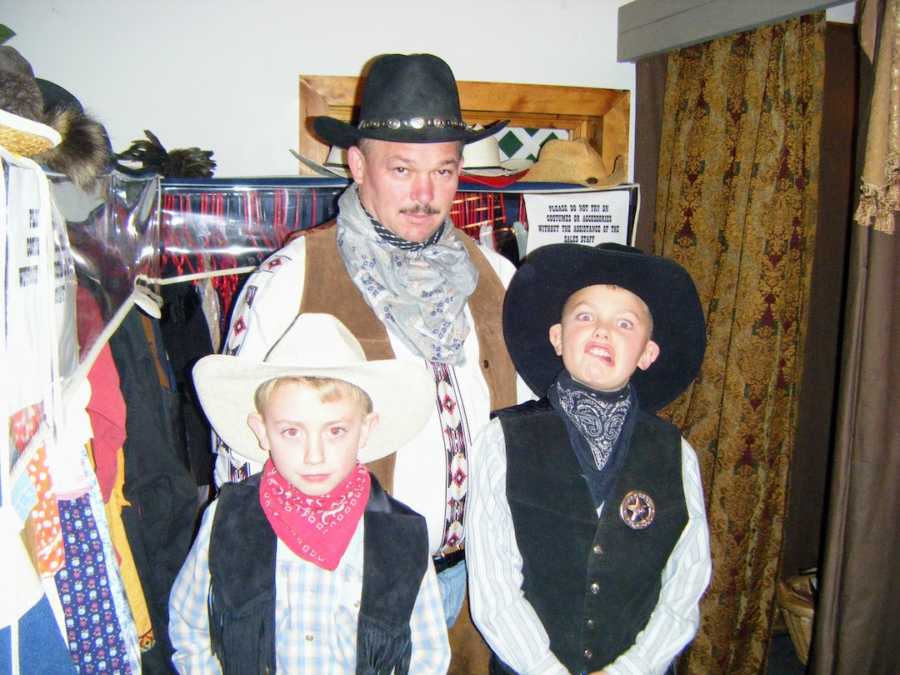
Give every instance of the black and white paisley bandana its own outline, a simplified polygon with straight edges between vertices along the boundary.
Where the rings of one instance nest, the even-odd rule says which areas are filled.
[[[565,423],[570,441],[589,487],[596,506],[602,505],[627,452],[636,417],[637,403],[636,394],[630,384],[617,392],[602,392],[593,390],[573,380],[567,371],[563,370],[548,391],[548,399]]]

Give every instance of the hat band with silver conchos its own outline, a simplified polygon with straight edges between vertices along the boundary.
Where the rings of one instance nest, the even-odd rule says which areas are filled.
[[[467,129],[468,125],[464,122],[451,119],[414,117],[412,118],[403,120],[394,118],[382,120],[363,120],[358,124],[358,128],[362,130],[367,129],[410,129],[419,130],[427,128],[434,128],[441,129],[446,128]]]

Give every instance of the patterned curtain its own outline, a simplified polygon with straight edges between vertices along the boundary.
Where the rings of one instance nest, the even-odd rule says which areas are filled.
[[[864,164],[860,184],[859,204],[850,233],[849,280],[837,426],[827,528],[809,672],[818,675],[892,675],[898,672],[900,636],[900,543],[897,522],[900,517],[900,415],[900,301],[900,240],[895,233],[900,205],[900,0],[860,0],[857,5],[857,23],[860,28],[862,101],[860,146],[864,148]]]
[[[681,662],[679,673],[760,673],[764,663],[773,615],[802,362],[816,218],[822,94],[824,79],[824,13],[818,13],[684,49],[669,54],[660,151],[654,252],[680,261],[692,274],[706,310],[708,344],[703,368],[693,387],[664,411],[683,431],[700,457],[711,536],[714,577],[701,605],[702,619],[699,633]]]

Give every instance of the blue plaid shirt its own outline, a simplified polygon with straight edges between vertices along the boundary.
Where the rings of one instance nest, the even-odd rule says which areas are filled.
[[[322,569],[298,557],[279,541],[276,556],[276,668],[279,673],[306,673],[318,675],[355,674],[357,624],[363,577],[363,519],[361,519],[348,548],[334,572]],[[173,661],[179,673],[221,673],[221,666],[211,650],[207,606],[210,584],[208,565],[209,538],[217,502],[213,502],[206,511],[198,536],[174,584],[170,598],[170,637],[175,650]],[[433,568],[429,563],[410,620],[412,639],[412,658],[409,672],[417,674],[445,673],[449,664],[450,654],[439,589]]]

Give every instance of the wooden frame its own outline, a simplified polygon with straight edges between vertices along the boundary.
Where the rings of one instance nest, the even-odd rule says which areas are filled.
[[[571,138],[587,138],[601,154],[607,166],[613,166],[616,155],[624,155],[627,168],[629,137],[630,92],[626,90],[548,85],[459,81],[458,85],[463,118],[468,123],[488,124],[497,120],[510,119],[510,126],[534,128],[555,128],[568,130]],[[299,79],[299,153],[321,164],[326,160],[328,146],[317,139],[312,132],[310,117],[327,115],[346,121],[356,119],[363,79],[355,76],[335,76],[301,75]],[[306,173],[306,168],[301,164],[301,173]]]

